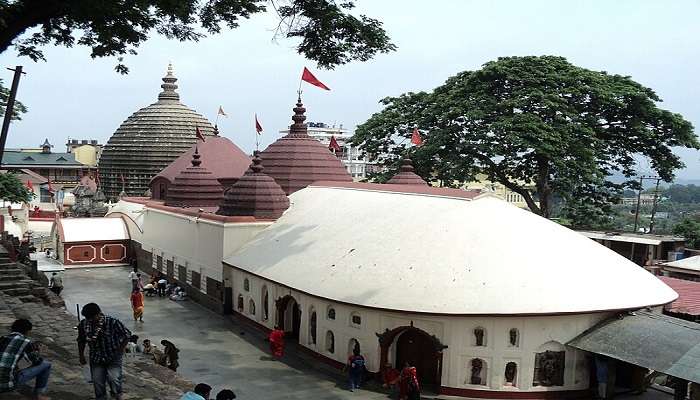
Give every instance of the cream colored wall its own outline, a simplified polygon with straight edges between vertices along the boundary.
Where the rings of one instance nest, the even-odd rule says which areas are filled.
[[[74,154],[76,161],[86,165],[93,166],[97,166],[97,158],[98,148],[94,146],[90,145],[82,145],[73,149],[72,151]]]
[[[274,328],[276,315],[275,300],[290,294],[298,301],[302,312],[299,343],[340,363],[345,363],[350,351],[348,345],[351,339],[358,340],[369,371],[379,371],[380,349],[376,334],[398,327],[411,325],[439,338],[442,343],[448,346],[443,352],[443,363],[441,385],[456,388],[487,390],[530,391],[571,390],[587,389],[589,384],[589,367],[583,353],[563,345],[607,316],[605,313],[535,317],[454,317],[391,312],[349,306],[310,296],[256,277],[236,268],[224,265],[225,275],[229,276],[233,290],[233,305],[236,310],[238,294],[244,297],[244,315],[270,329]],[[532,386],[535,358],[535,353],[555,349],[560,346],[566,350],[564,386],[548,387]],[[470,361],[475,358],[479,358],[486,362],[486,385],[472,385],[468,383],[471,371]],[[516,386],[505,386],[504,370],[507,362],[517,362]],[[317,339],[315,345],[310,343],[309,318],[312,307],[317,312]],[[486,346],[481,347],[474,346],[473,331],[477,326],[485,329]],[[265,285],[269,292],[269,319],[263,320],[262,289]],[[329,329],[334,333],[336,351],[332,354],[325,350],[326,333]],[[519,330],[518,347],[509,345],[509,332],[513,327]],[[353,326],[350,317],[356,311],[362,318],[361,326]],[[330,320],[326,318],[328,306],[336,309],[336,320]],[[249,313],[249,299],[255,302],[255,316]],[[389,356],[390,363],[396,358],[393,344]],[[244,281],[247,277],[250,283],[250,291],[244,291]]]
[[[166,268],[166,260],[174,260],[176,276],[178,272],[178,265],[184,266],[187,270],[187,282],[191,284],[191,274],[193,270],[201,274],[201,291],[206,293],[206,276],[223,283],[221,260],[247,242],[259,231],[270,225],[270,222],[260,223],[223,223],[169,212],[160,210],[147,208],[144,215],[143,232],[139,238],[131,238],[141,244],[144,250],[153,253],[153,268],[156,268],[157,256],[161,256],[163,260],[163,272]],[[132,222],[128,221],[130,233],[136,228]]]

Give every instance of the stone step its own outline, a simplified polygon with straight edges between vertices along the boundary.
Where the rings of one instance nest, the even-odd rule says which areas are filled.
[[[21,301],[24,303],[41,303],[42,301],[41,299],[36,297],[36,296],[29,294],[31,295],[22,295],[18,297],[20,301]]]
[[[7,282],[9,281],[0,282],[0,290],[10,289],[21,288],[29,288],[31,285],[32,281],[25,279],[21,279],[23,280],[11,281]]]
[[[15,267],[16,267],[16,263],[15,262],[7,261],[3,261],[5,262],[0,262],[0,268]]]
[[[31,293],[30,289],[21,287],[20,288],[16,288],[0,290],[0,292],[1,292],[10,296],[15,296],[13,297],[29,295]]]
[[[0,274],[0,282],[15,281],[19,281],[27,278],[26,277],[26,276],[22,274],[16,273],[18,274]]]
[[[17,274],[23,275],[24,273],[24,271],[18,268],[10,268],[6,269],[0,269],[0,276],[5,275],[19,275]]]

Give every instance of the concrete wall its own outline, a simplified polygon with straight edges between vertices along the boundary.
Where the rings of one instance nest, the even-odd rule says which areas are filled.
[[[549,391],[571,391],[586,390],[589,385],[589,365],[584,353],[563,345],[610,314],[608,313],[530,317],[454,317],[404,313],[357,307],[311,296],[265,280],[224,264],[224,273],[229,279],[234,292],[232,302],[235,310],[261,327],[272,329],[276,322],[276,300],[290,294],[298,303],[302,312],[299,343],[309,350],[315,352],[340,365],[345,363],[351,351],[349,344],[352,338],[359,341],[362,353],[367,361],[367,368],[373,372],[380,370],[380,347],[377,334],[403,326],[413,326],[439,339],[447,348],[443,350],[441,384],[444,390],[452,389],[451,394],[480,396],[475,392],[502,391],[508,392]],[[535,354],[547,350],[566,350],[565,361],[564,386],[545,387],[533,385]],[[485,361],[485,379],[483,385],[470,385],[471,361],[474,357]],[[504,374],[507,362],[514,362],[518,365],[515,386],[506,385]],[[312,343],[308,321],[313,309],[317,314],[316,344]],[[476,346],[473,331],[479,326],[485,330],[485,346]],[[329,353],[325,348],[326,331],[334,332],[335,352]],[[268,292],[268,319],[263,318],[263,292],[266,288]],[[509,343],[509,331],[514,328],[518,330],[518,339],[516,347]],[[395,363],[395,343],[389,348],[388,361]],[[352,324],[351,315],[360,315],[361,325]],[[327,319],[328,308],[335,309],[335,320]],[[238,310],[238,295],[243,297],[244,310]],[[252,299],[255,304],[255,314],[251,314],[249,304]],[[244,288],[248,279],[248,291]]]
[[[131,256],[129,249],[130,248],[129,241],[110,241],[108,242],[99,242],[59,243],[56,249],[60,249],[59,256],[59,260],[65,265],[96,264],[115,264],[128,263]]]

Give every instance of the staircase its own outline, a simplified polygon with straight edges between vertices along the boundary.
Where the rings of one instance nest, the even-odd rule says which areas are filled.
[[[10,260],[8,252],[4,247],[0,246],[0,293],[15,297],[24,302],[42,302],[41,298],[46,296],[46,288],[42,287],[39,283],[29,278],[25,273],[21,266]]]

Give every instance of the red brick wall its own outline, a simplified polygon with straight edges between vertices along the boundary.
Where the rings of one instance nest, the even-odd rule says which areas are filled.
[[[64,243],[64,265],[95,264],[104,264],[129,263],[129,245],[128,241],[117,241],[115,242],[92,242],[70,243]]]

